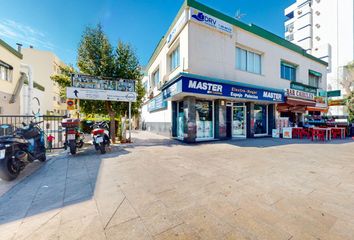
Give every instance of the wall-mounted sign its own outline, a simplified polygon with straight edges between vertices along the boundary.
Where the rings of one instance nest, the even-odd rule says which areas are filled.
[[[315,87],[310,86],[295,82],[291,82],[290,84],[290,88],[293,89],[301,91],[308,92],[315,94],[317,94],[317,88]]]
[[[293,89],[286,89],[286,96],[299,98],[302,99],[310,100],[314,100],[315,95],[312,93],[301,91]]]
[[[175,25],[173,27],[171,31],[167,37],[167,42],[168,44],[172,43],[175,38],[182,28],[186,22],[187,20],[186,13],[187,12],[183,11],[180,17],[177,21]]]
[[[332,91],[327,91],[327,97],[337,97],[341,96],[341,90],[336,90]]]
[[[163,90],[163,98],[166,99],[171,97],[181,92],[182,90],[182,86],[180,81],[176,82]]]
[[[159,94],[159,95],[149,101],[148,106],[148,111],[151,112],[160,110],[168,108],[167,107],[167,101],[163,99],[163,94]]]
[[[344,106],[345,104],[345,100],[343,99],[339,99],[335,100],[329,100],[328,102],[328,106]]]
[[[74,100],[70,99],[67,99],[67,110],[74,110],[75,108],[75,104]]]
[[[121,79],[113,79],[95,76],[86,75],[78,74],[73,74],[71,78],[72,82],[72,87],[79,88],[91,89],[108,90],[116,91],[135,92],[135,80]]]
[[[86,88],[88,89],[83,88],[67,87],[67,98],[76,99],[97,100],[110,101],[114,101],[135,102],[136,100],[137,94],[134,92],[121,91],[111,90],[106,90],[94,89]]]
[[[247,87],[230,84],[221,83],[198,79],[182,76],[175,84],[174,82],[175,88],[179,91],[175,91],[174,94],[167,94],[172,91],[168,88],[164,90],[164,98],[170,97],[178,93],[183,92],[199,94],[208,95],[221,96],[230,98],[241,99],[246,99],[259,101],[280,102],[284,102],[284,92],[278,91],[269,90]],[[181,85],[181,88],[176,87]]]
[[[233,29],[231,24],[225,22],[201,11],[193,8],[190,8],[190,13],[189,15],[191,20],[198,22],[218,30],[225,33],[230,34],[234,33],[233,32]]]

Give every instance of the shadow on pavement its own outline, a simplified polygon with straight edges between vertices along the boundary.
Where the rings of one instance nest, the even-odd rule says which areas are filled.
[[[24,218],[72,204],[85,201],[92,198],[94,193],[96,182],[99,172],[101,163],[105,158],[118,157],[130,153],[120,147],[113,146],[112,151],[104,155],[97,153],[91,146],[78,152],[78,154],[73,156],[63,151],[64,155],[55,157],[47,162],[40,168],[31,175],[25,178],[0,197],[0,224],[6,223]]]

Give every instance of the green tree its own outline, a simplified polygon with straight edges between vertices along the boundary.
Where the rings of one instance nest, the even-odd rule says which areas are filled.
[[[349,116],[349,120],[350,122],[354,122],[354,61],[353,61],[344,66],[344,75],[343,80],[341,83],[345,91],[346,99],[345,97],[345,102],[348,110]]]
[[[60,96],[65,98],[66,96],[66,87],[72,86],[71,85],[71,75],[76,72],[72,66],[68,66],[64,65],[63,66],[59,66],[60,72],[60,74],[53,75],[52,74],[51,79],[58,84],[60,91]]]
[[[105,77],[131,79],[136,80],[136,89],[138,94],[138,98],[137,102],[132,104],[132,110],[133,114],[136,114],[141,106],[144,93],[144,89],[141,83],[141,76],[138,60],[134,51],[130,45],[119,41],[115,51],[103,31],[101,25],[98,25],[93,28],[89,27],[84,31],[79,45],[77,61],[78,66],[81,73],[97,76]],[[110,116],[111,127],[110,131],[113,142],[115,140],[116,133],[115,130],[115,118],[125,116],[127,113],[128,103],[123,102],[80,100],[80,110],[85,113],[102,114]]]

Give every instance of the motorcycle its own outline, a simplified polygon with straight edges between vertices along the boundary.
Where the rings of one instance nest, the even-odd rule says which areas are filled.
[[[42,162],[46,161],[46,150],[45,146],[44,133],[38,125],[43,122],[30,122],[28,125],[24,123],[22,128],[18,128],[10,135],[0,137],[0,178],[4,180],[9,181],[16,179],[20,172],[30,163],[37,159]]]
[[[62,121],[62,125],[65,129],[65,134],[66,138],[64,143],[64,147],[65,151],[69,146],[70,152],[73,155],[77,154],[76,153],[78,148],[82,148],[84,144],[84,134],[80,131],[79,130],[80,120],[78,119],[65,119]]]
[[[102,154],[106,153],[106,149],[110,144],[109,130],[109,126],[106,121],[105,123],[103,120],[103,122],[99,122],[93,125],[92,128],[93,128],[92,132],[92,136],[93,144],[97,152],[99,149],[101,153]]]

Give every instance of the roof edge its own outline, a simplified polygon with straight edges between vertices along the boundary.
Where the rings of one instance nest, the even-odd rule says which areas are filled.
[[[9,51],[14,55],[19,58],[22,59],[23,57],[23,55],[8,44],[4,41],[1,38],[0,40],[0,45],[2,46]]]
[[[146,66],[147,71],[151,66],[153,62],[156,58],[158,54],[162,48],[166,40],[165,37],[172,29],[174,25],[177,21],[184,10],[188,5],[188,2],[191,0],[184,0],[184,1],[177,14],[173,21],[170,25],[165,35],[163,36],[162,37],[156,46]]]
[[[307,53],[304,49],[297,45],[269,31],[254,24],[249,24],[249,25],[238,20],[219,11],[205,5],[194,0],[187,0],[187,5],[202,11],[215,17],[226,22],[256,35],[283,47],[298,53],[306,57],[323,65],[328,66],[328,63],[312,55]]]

